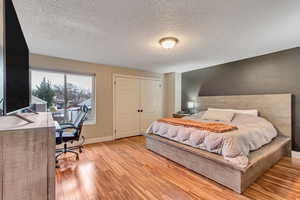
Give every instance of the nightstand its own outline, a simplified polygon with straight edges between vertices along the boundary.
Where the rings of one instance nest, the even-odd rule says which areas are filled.
[[[185,113],[179,114],[181,113],[174,113],[173,116],[173,118],[182,118],[188,116],[192,115],[191,114]]]

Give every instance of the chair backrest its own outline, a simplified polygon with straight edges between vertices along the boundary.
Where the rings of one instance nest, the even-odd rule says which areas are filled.
[[[88,111],[88,108],[86,106],[87,105],[84,105],[80,107],[79,112],[76,117],[74,121],[72,123],[76,128],[82,120],[84,120],[83,118],[86,114]],[[86,108],[87,108],[87,110],[85,110]]]
[[[75,137],[79,139],[80,137],[83,124],[87,117],[87,114],[89,110],[87,106],[86,105],[82,105],[84,106],[81,106],[80,110],[81,110],[77,117],[76,118],[74,122],[74,124],[73,124],[76,129]]]

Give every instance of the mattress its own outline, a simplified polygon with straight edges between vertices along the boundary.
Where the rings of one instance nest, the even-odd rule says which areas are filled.
[[[235,114],[233,120],[228,124],[239,127],[237,128],[239,129],[223,133],[215,133],[199,129],[173,125],[156,121],[151,124],[145,133],[151,133],[180,143],[221,155],[227,160],[233,164],[241,168],[247,167],[249,162],[248,156],[250,152],[256,150],[272,141],[277,135],[277,131],[271,123],[264,118],[246,114]],[[187,119],[203,122],[212,122],[205,120],[201,120],[203,112],[184,118]]]

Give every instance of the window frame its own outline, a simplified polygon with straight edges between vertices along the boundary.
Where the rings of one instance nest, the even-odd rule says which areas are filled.
[[[30,83],[30,98],[32,94],[32,71],[36,71],[54,73],[59,73],[63,75],[64,77],[64,86],[65,92],[67,89],[67,76],[69,75],[73,75],[90,76],[92,79],[92,94],[91,98],[92,104],[92,114],[93,118],[88,120],[83,123],[86,125],[95,125],[96,123],[97,116],[96,115],[97,111],[96,113],[97,106],[96,108],[96,74],[94,73],[86,73],[73,71],[59,70],[51,69],[47,69],[35,67],[30,67],[29,72],[30,70],[30,77],[29,75]],[[66,93],[63,94],[66,95]],[[66,110],[65,107],[64,110]]]

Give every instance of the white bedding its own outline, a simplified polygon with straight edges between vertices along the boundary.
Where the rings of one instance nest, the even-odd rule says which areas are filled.
[[[194,128],[189,128],[181,126],[176,126],[156,121],[151,124],[146,133],[152,133],[172,140],[204,150],[222,155],[225,159],[242,168],[247,167],[248,163],[248,158],[249,152],[258,149],[262,146],[270,142],[277,136],[277,132],[271,123],[263,118],[245,114],[236,114],[230,123],[225,123],[228,124],[233,125],[239,128],[236,130],[223,133],[215,133]],[[201,120],[202,112],[189,117],[185,117],[185,119],[207,122],[206,120]]]

